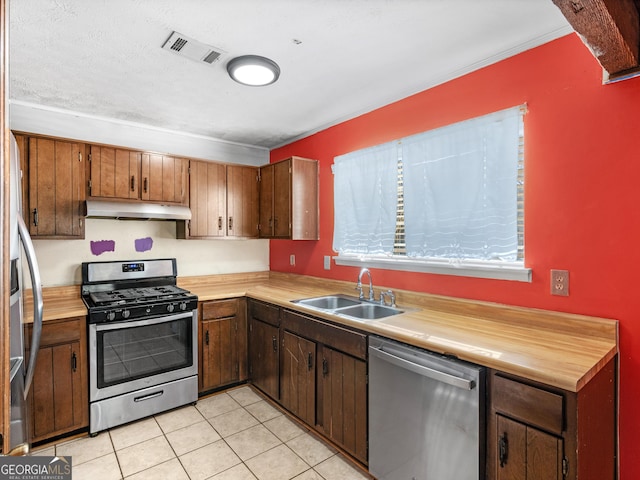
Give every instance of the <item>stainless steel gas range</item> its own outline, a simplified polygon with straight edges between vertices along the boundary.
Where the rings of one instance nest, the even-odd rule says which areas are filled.
[[[82,297],[88,309],[89,337],[90,434],[176,407],[197,401],[198,390],[197,339],[197,297],[189,292],[176,286],[177,268],[175,258],[134,261],[91,262],[82,263]]]

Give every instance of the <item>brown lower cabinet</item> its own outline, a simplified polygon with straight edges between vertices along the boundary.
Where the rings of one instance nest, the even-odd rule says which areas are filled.
[[[254,385],[275,400],[279,400],[279,379],[280,375],[279,360],[279,340],[280,308],[275,306],[249,299],[248,303],[249,321],[249,376],[253,385]]]
[[[244,298],[227,299],[202,302],[200,307],[199,350],[199,391],[203,392],[247,380],[247,336],[246,303]]]
[[[316,413],[316,343],[287,331],[282,333],[281,368],[281,377],[280,400],[284,407],[306,423],[310,425],[315,425]]]
[[[368,463],[367,450],[367,413],[367,365],[365,360],[353,357],[322,344],[318,357],[321,361],[318,373],[319,382],[318,395],[318,413],[317,428],[329,438],[350,453],[364,464]]]
[[[612,480],[616,478],[616,416],[615,412],[616,394],[616,359],[612,359],[578,392],[570,392],[515,376],[492,370],[488,376],[490,394],[489,399],[487,425],[487,479],[506,480]]]
[[[366,364],[367,338],[365,334],[259,301],[249,300],[250,348],[250,376],[252,383],[270,396],[305,423],[341,447],[363,464],[367,464],[367,368]]]
[[[40,347],[38,352],[33,380],[28,399],[30,414],[30,425],[32,441],[36,442],[88,427],[88,379],[87,364],[86,317],[78,317],[57,321],[48,321],[43,326]],[[25,337],[28,342],[31,337],[31,325],[27,325]]]

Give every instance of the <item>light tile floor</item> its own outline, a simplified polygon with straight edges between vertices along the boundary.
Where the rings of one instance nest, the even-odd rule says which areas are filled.
[[[92,439],[88,436],[34,450],[33,455],[71,455],[74,480],[149,479],[194,480],[356,480],[370,478],[356,468],[341,454],[282,413],[248,385],[200,399],[196,406],[188,406],[103,432]]]

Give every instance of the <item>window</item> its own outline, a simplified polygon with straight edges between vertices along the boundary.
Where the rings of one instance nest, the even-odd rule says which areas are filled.
[[[334,162],[334,250],[338,252],[337,264],[363,264],[385,268],[435,272],[530,281],[530,271],[524,267],[524,193],[523,123],[524,107],[515,107],[337,157]]]

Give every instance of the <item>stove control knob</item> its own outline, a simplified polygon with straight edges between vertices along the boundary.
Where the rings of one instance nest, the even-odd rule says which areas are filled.
[[[130,314],[130,311],[126,309],[122,311],[122,317],[125,319],[129,318]]]
[[[187,305],[186,302],[181,302],[179,306],[180,310],[185,311],[187,309]]]
[[[167,307],[167,311],[170,313],[174,311],[175,307],[175,305],[173,304],[168,304]]]
[[[112,321],[115,319],[116,315],[117,314],[113,311],[109,311],[106,313],[106,317],[108,321]]]

